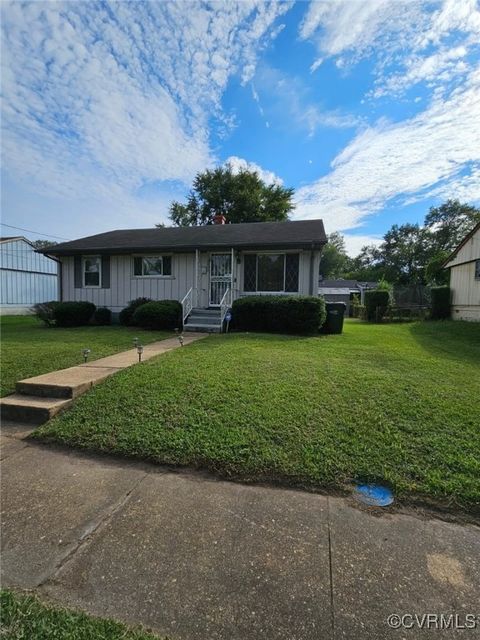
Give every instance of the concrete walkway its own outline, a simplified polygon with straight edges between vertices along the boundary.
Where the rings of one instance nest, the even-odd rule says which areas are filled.
[[[102,381],[121,370],[139,363],[139,358],[136,348],[129,350],[72,367],[22,380],[16,383],[16,393],[7,396],[0,399],[0,411],[3,419],[40,424],[47,421],[70,405],[75,398],[84,393],[94,385]],[[145,345],[141,358],[143,362],[151,358],[182,346],[176,336]],[[183,344],[187,345],[202,338],[207,337],[207,333],[191,333],[183,337]]]
[[[479,638],[479,628],[437,633],[416,627],[398,630],[388,627],[387,619],[390,614],[458,614],[457,625],[465,625],[465,614],[479,614],[480,572],[480,528],[389,512],[380,516],[358,509],[346,499],[296,491],[230,483],[187,472],[176,473],[162,467],[79,454],[21,440],[29,428],[18,424],[4,425],[2,444],[2,585],[36,590],[41,597],[95,614],[147,626],[159,634],[182,640],[374,640],[433,637]]]

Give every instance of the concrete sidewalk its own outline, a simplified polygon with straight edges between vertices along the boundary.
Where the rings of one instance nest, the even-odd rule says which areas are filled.
[[[16,393],[0,398],[0,411],[2,419],[42,424],[70,406],[73,400],[107,378],[124,369],[139,363],[139,357],[136,348],[129,350],[72,367],[21,380],[16,383]],[[144,347],[141,357],[142,362],[164,353],[182,347],[177,337],[173,337],[148,344]],[[185,346],[200,339],[207,337],[207,333],[190,333],[182,338]]]
[[[341,638],[360,640],[436,637],[433,630],[388,628],[387,619],[390,614],[457,614],[462,624],[467,613],[478,613],[480,586],[480,529],[472,525],[465,526],[389,512],[377,517],[356,508],[346,500],[298,491],[237,484],[215,480],[198,473],[174,472],[161,467],[79,454],[30,443],[20,439],[27,431],[19,425],[5,426],[2,446],[2,585],[36,590],[41,597],[97,615],[145,625],[160,634],[181,640],[337,640]],[[479,629],[442,632],[441,637],[478,638]]]

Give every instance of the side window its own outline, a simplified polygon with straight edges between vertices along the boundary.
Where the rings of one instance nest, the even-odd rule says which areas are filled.
[[[83,258],[83,286],[88,287],[100,287],[101,281],[101,260],[100,256],[87,256]]]
[[[480,281],[480,260],[476,260],[475,263],[475,279],[479,279]]]

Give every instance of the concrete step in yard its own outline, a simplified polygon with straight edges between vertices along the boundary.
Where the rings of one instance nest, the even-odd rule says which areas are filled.
[[[17,382],[16,387],[17,393],[25,395],[65,399],[70,398],[75,398],[86,391],[95,384],[105,379],[120,369],[113,367],[90,367],[76,366],[62,370],[34,377]]]
[[[73,399],[66,399],[34,396],[30,396],[16,393],[1,399],[0,404],[1,416],[2,420],[10,420],[35,424],[41,424],[47,421],[71,404]]]
[[[135,348],[110,356],[65,369],[22,380],[16,383],[16,393],[0,399],[0,414],[2,419],[20,423],[42,424],[70,405],[74,399],[85,392],[93,386],[119,371],[138,363],[138,356]],[[157,342],[151,343],[145,346],[142,357],[142,362],[180,346],[176,336]],[[210,330],[206,329],[202,334],[186,336],[184,344],[188,344],[204,337]],[[189,331],[197,331],[198,325],[189,327]],[[208,325],[211,331],[219,330],[212,325]]]

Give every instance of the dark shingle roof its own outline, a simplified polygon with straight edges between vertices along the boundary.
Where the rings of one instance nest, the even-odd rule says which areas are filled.
[[[313,242],[317,247],[327,242],[322,220],[307,220],[309,221],[252,223],[182,227],[118,230],[87,237],[53,246],[43,251],[53,255],[71,255],[88,252],[107,253],[124,253],[155,250],[183,251],[197,248],[208,249],[237,247],[241,248],[254,247],[285,247],[310,248]]]

